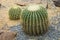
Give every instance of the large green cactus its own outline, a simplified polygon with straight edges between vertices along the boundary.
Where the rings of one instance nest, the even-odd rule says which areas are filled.
[[[22,26],[23,24],[23,29],[27,34],[32,35],[36,35],[43,34],[48,31],[48,14],[45,8],[39,5],[35,4],[34,5],[30,5],[25,9],[23,10],[22,15],[23,22]]]
[[[9,11],[9,17],[11,20],[15,20],[20,19],[21,9],[20,7],[16,6],[15,7],[11,7]]]

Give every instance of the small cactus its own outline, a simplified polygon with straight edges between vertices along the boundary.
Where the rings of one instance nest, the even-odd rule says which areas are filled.
[[[15,7],[11,7],[9,11],[9,17],[11,20],[15,20],[20,19],[21,9],[21,8],[17,6]]]
[[[48,15],[47,11],[44,7],[40,5],[34,4],[35,5],[30,5],[25,9],[23,10],[22,15],[23,24],[21,25],[23,25],[23,29],[27,34],[32,35],[37,35],[41,34],[41,35],[48,31]]]

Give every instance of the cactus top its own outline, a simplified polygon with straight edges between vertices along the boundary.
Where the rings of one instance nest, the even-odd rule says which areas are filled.
[[[19,7],[14,7],[12,8],[17,9]]]
[[[16,9],[21,7],[19,6],[15,5],[10,8]]]
[[[42,5],[32,4],[34,5],[29,5],[29,7],[27,9],[30,11],[36,11],[40,9],[42,7],[40,6],[44,7]]]
[[[31,4],[28,8],[29,11],[34,11],[39,9],[39,5],[32,5],[31,7]]]

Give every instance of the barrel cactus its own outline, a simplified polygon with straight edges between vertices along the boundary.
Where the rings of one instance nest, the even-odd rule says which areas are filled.
[[[24,9],[22,13],[22,17],[23,23],[22,24],[24,32],[30,35],[41,35],[47,32],[48,30],[48,23],[49,23],[48,19],[48,15],[47,11],[44,7],[40,5],[34,4],[35,5],[30,5],[25,9]]]
[[[20,7],[16,6],[15,7],[11,7],[9,10],[9,17],[11,20],[15,20],[20,19],[21,9]]]

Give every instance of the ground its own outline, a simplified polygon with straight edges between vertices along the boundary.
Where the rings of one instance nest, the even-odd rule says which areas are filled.
[[[17,4],[15,4],[16,3],[16,0],[0,0],[0,3],[2,3],[2,7],[0,8],[0,29],[3,27],[3,29],[11,27],[11,29],[12,31],[17,31],[18,35],[17,35],[18,37],[17,37],[17,40],[20,40],[21,39],[21,40],[26,40],[27,39],[28,40],[28,38],[31,38],[29,36],[27,36],[23,33],[21,28],[22,26],[21,25],[16,25],[21,23],[21,19],[20,20],[16,20],[14,21],[14,20],[11,20],[9,19],[9,15],[8,14],[10,13],[8,11],[9,11],[9,8]],[[47,12],[48,12],[48,17],[51,24],[52,21],[50,20],[52,17],[57,16],[58,12],[60,13],[60,7],[56,7],[56,9],[47,9]],[[57,36],[60,36],[59,34],[60,34],[60,32],[58,31],[57,32],[55,30],[53,30],[53,28],[51,28],[51,30],[50,30],[51,32],[50,33],[47,33],[47,35],[48,37],[45,37],[45,38],[49,38],[52,37],[52,38],[57,38]],[[57,21],[55,21],[54,23],[58,23],[59,22],[57,18],[55,20],[57,19]],[[48,39],[45,39],[45,40],[48,40]],[[7,27],[5,27],[6,25]],[[58,29],[59,31],[60,29]],[[40,37],[38,37],[40,39]],[[50,40],[52,40],[51,38]],[[59,24],[56,24],[59,25]],[[59,26],[58,27],[59,28]],[[58,33],[59,32],[59,34]],[[53,35],[53,34],[55,34]],[[51,36],[49,37],[49,36]],[[23,39],[23,38],[25,38]],[[54,21],[54,20],[53,20]],[[55,26],[54,26],[55,27]],[[57,28],[56,28],[57,29]],[[52,30],[52,31],[51,30]],[[44,36],[43,36],[44,37]],[[20,37],[21,37],[21,38]]]
[[[17,20],[13,21],[15,20],[10,20],[9,17],[8,13],[10,12],[8,12],[10,7],[14,6],[16,2],[16,0],[1,0],[0,3],[2,3],[2,5],[6,7],[3,7],[0,9],[0,14],[3,18],[4,22],[6,22],[8,25],[9,26],[15,25],[19,23],[20,23],[21,20]],[[48,9],[48,15],[50,20],[51,18],[51,17],[56,15],[55,11],[53,10],[55,9]],[[60,9],[58,6],[57,8],[58,12]]]

